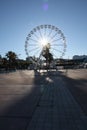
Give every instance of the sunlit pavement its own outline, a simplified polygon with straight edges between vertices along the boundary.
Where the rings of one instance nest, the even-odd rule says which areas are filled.
[[[67,87],[67,81],[65,78],[65,76],[76,79],[81,76],[78,73],[79,73],[79,69],[77,72],[75,70],[74,70],[67,71],[62,71],[42,72],[24,71],[20,71],[13,73],[5,74],[1,74],[0,77],[0,130],[58,130],[56,129],[63,130],[87,130],[87,117],[85,113],[83,111],[80,105],[75,98],[71,93]],[[85,80],[87,78],[84,76],[85,77],[82,76]],[[84,72],[84,70],[81,71]],[[72,81],[71,84],[72,86]]]

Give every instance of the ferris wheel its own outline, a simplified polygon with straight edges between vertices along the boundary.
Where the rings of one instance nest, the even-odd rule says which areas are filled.
[[[43,54],[45,49],[47,48],[49,49],[51,54],[53,55],[53,59],[63,58],[62,57],[64,56],[66,49],[66,40],[64,35],[60,29],[59,28],[52,25],[48,25],[46,24],[44,25],[36,26],[36,27],[32,29],[28,35],[27,35],[25,43],[25,50],[27,57],[31,58],[32,62],[37,64],[38,63],[42,60],[44,59],[44,58]],[[37,60],[34,59],[36,58]]]

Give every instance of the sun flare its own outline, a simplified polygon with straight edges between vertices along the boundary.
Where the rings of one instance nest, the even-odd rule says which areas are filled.
[[[43,46],[45,46],[49,43],[48,42],[47,38],[43,38],[40,40],[40,44]]]

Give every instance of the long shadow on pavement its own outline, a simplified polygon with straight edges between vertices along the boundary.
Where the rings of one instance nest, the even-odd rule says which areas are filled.
[[[44,87],[47,86],[48,82],[45,75],[42,75],[38,72],[34,72],[33,84],[29,84],[28,86],[28,82],[26,85],[26,80],[25,78],[25,83],[16,85],[12,85],[12,83],[8,85],[7,83],[7,89],[5,86],[5,89],[3,84],[1,88],[2,93],[0,91],[0,98],[2,99],[0,103],[0,130],[26,130],[28,124],[31,119],[37,105],[44,90]],[[22,77],[24,76],[23,73],[20,72],[20,74]],[[4,89],[3,92],[2,89],[3,89]],[[15,86],[15,90],[14,88]],[[5,91],[5,94],[4,92]]]
[[[16,85],[13,87],[16,87],[16,92],[7,94],[8,95],[4,94],[0,95],[3,99],[0,106],[1,109],[0,114],[0,130],[27,130],[28,125],[31,120],[33,115],[34,115],[36,109],[39,105],[43,105],[43,102],[40,102],[40,99],[43,98],[43,93],[46,93],[44,92],[49,90],[45,88],[50,87],[51,85],[52,89],[52,91],[50,92],[54,91],[53,86],[54,82],[54,78],[56,78],[56,79],[60,77],[62,78],[62,82],[63,80],[66,84],[66,86],[69,90],[80,105],[85,113],[86,115],[87,113],[87,103],[86,105],[87,97],[87,91],[85,91],[82,87],[83,84],[82,83],[83,82],[87,82],[82,80],[82,82],[81,82],[81,78],[79,82],[78,80],[72,79],[68,77],[61,72],[53,72],[49,71],[47,72],[40,73],[38,72],[34,72],[34,76],[35,76],[33,80],[33,85],[29,85],[25,83],[25,85],[21,85],[17,86]],[[53,99],[51,99],[50,98],[50,103],[48,104],[52,105],[53,103]],[[51,92],[50,94],[52,98],[53,98],[54,95],[51,95],[52,94]],[[7,87],[7,91],[9,91],[8,89]],[[18,86],[19,88],[19,89],[17,88]],[[4,87],[3,85],[2,87]],[[5,106],[6,104],[6,108]],[[55,92],[54,93],[55,95]],[[3,109],[4,108],[6,109]]]

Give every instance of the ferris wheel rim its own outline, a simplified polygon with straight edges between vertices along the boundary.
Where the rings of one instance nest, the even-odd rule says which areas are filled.
[[[46,35],[47,28],[48,29],[50,29],[50,31],[48,35],[49,37],[51,35],[52,31],[55,31],[55,33],[50,39],[50,41],[51,39],[50,44],[54,42],[54,44],[55,42],[54,46],[58,46],[58,44],[55,43],[57,41],[61,39],[62,39],[62,42],[64,43],[60,44],[59,43],[59,46],[63,46],[63,50],[58,52],[62,53],[61,54],[60,58],[61,56],[62,58],[65,53],[66,49],[66,40],[64,35],[61,30],[57,27],[53,25],[47,24],[43,24],[45,25],[41,25],[37,26],[30,31],[26,38],[25,45],[25,50],[27,57],[31,56],[28,54],[31,52],[28,52],[28,45],[31,46],[33,46],[33,44],[31,45],[29,44],[29,40],[32,40],[35,42],[39,42],[37,41],[33,39],[32,39],[32,35],[33,35],[37,38],[39,38],[37,34],[36,36],[36,32],[38,31],[41,38],[42,37],[41,30],[45,29],[44,35]],[[53,38],[57,35],[59,34],[61,37],[62,38],[58,39],[53,40]],[[54,54],[56,50],[55,49],[51,48],[54,50],[55,50],[54,52]],[[41,53],[41,52],[42,51],[38,52]],[[52,44],[51,46],[53,46]]]

